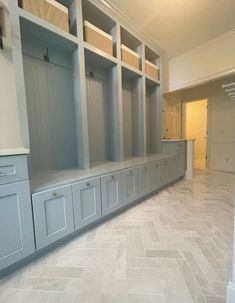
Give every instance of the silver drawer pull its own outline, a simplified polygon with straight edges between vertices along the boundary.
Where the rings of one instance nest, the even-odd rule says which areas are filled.
[[[88,188],[90,185],[89,181],[86,185],[87,185]]]

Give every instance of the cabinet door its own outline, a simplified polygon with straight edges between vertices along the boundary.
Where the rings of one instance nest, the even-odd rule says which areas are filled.
[[[150,191],[152,191],[157,190],[160,186],[160,166],[159,162],[149,163],[149,181]]]
[[[138,168],[138,193],[139,197],[141,197],[149,193],[150,190],[149,185],[149,169],[147,164],[139,167]]]
[[[106,215],[121,207],[122,205],[122,198],[121,177],[121,172],[111,174],[101,177],[101,182],[102,202],[102,215]]]
[[[166,160],[165,161],[166,178],[165,181],[166,183],[164,184],[170,184],[168,183],[172,182],[173,178],[173,160],[174,159],[170,158]]]
[[[71,186],[65,186],[58,188],[38,193],[32,195],[33,202],[34,222],[35,226],[36,246],[38,250],[66,236],[74,231],[73,207],[72,200],[72,193]]]
[[[74,184],[72,187],[73,197],[74,212],[75,230],[77,230],[97,220],[101,217],[101,203],[100,182],[100,178],[92,179]]]
[[[128,169],[123,171],[122,174],[122,184],[123,202],[124,204],[128,204],[132,202],[138,198],[138,194],[137,189],[138,185],[137,176],[137,168],[132,168],[134,169]]]
[[[181,151],[180,156],[180,176],[183,176],[185,174],[186,166],[186,155],[185,151]]]
[[[177,157],[173,157],[175,158],[172,158],[172,171],[171,173],[172,181],[176,180],[178,178],[177,169]]]
[[[167,160],[162,160],[160,163],[160,185],[161,187],[166,185],[167,184],[171,181],[171,163],[170,159],[165,159]]]
[[[33,253],[35,250],[34,233],[33,229],[32,210],[30,196],[29,181],[19,182],[0,186],[0,270],[1,270],[14,263]]]

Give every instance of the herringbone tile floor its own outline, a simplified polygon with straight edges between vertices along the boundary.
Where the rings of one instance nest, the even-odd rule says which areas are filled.
[[[208,171],[198,171],[193,181],[182,180],[145,201],[78,237],[74,240],[9,277],[0,283],[0,302],[29,303],[61,303],[190,303],[220,303],[225,302],[226,285],[230,275],[232,250],[233,201],[235,196],[235,176],[231,175]]]

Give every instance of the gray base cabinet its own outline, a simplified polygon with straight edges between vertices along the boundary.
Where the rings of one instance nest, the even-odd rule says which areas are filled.
[[[143,165],[139,167],[138,168],[138,196],[141,197],[149,193],[150,192],[149,179],[149,168],[148,164],[144,165]]]
[[[100,182],[100,178],[91,179],[86,181],[77,183],[72,186],[73,198],[74,211],[75,231],[97,220],[101,217],[101,201]]]
[[[72,193],[71,186],[64,186],[56,189],[38,193],[32,195],[34,216],[34,220],[36,241],[36,246],[38,250],[66,236],[74,231],[73,205],[72,198]]]
[[[34,253],[35,249],[32,214],[32,210],[30,197],[29,182],[27,181],[21,181],[23,182],[18,182],[0,186],[0,270],[1,270],[28,256],[33,253]]]
[[[184,151],[181,151],[177,153],[177,176],[180,177],[184,175],[185,174],[186,166],[186,156]]]
[[[160,189],[160,164],[159,162],[149,163],[149,185],[150,191],[153,191],[158,189],[159,187]]]
[[[134,169],[128,169],[123,171],[122,174],[122,186],[123,200],[123,204],[128,204],[132,202],[138,198],[138,190],[137,192],[138,184],[138,179],[137,168],[132,168]]]
[[[117,172],[117,173],[106,175],[102,177],[101,178],[101,183],[102,203],[102,215],[106,215],[120,208],[122,205],[122,176],[121,172]]]

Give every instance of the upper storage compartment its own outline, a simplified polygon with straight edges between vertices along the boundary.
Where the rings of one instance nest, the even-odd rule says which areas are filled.
[[[139,71],[137,70],[142,70],[141,57],[142,59],[142,43],[130,33],[125,29],[121,26],[121,59],[125,66],[127,63],[127,67]]]
[[[117,51],[116,36],[116,22],[114,21],[103,12],[87,0],[82,1],[83,16],[84,36],[84,40],[89,44],[107,54],[110,56],[116,56]]]
[[[147,78],[151,79],[156,82],[159,82],[160,80],[160,59],[158,55],[156,53],[146,46],[145,47],[145,74]]]
[[[75,4],[76,0],[63,1],[63,0],[58,1],[54,0],[18,0],[19,7],[23,9],[27,12],[33,15],[42,19],[51,25],[56,27],[59,29],[77,36],[77,22]]]

